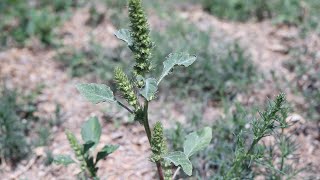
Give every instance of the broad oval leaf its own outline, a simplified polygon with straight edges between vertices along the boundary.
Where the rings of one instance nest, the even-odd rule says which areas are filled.
[[[186,136],[186,140],[184,142],[184,152],[187,157],[189,157],[191,156],[198,151],[202,150],[210,144],[212,137],[212,130],[210,127],[206,127],[201,130],[196,132],[193,132],[189,134]]]
[[[83,96],[89,101],[96,104],[103,102],[109,102],[113,103],[116,102],[113,93],[109,87],[103,84],[99,84],[91,83],[89,84],[79,84],[76,86],[81,95]]]
[[[164,77],[168,75],[172,68],[177,65],[182,65],[186,67],[190,66],[196,59],[196,56],[190,56],[189,54],[185,53],[173,53],[169,55],[166,60],[163,64],[164,68],[160,77],[157,83],[158,85]]]
[[[95,144],[95,146],[99,142],[101,134],[101,126],[99,122],[97,117],[92,117],[82,125],[81,132],[82,138],[86,144],[87,143],[94,142]]]
[[[174,152],[172,152],[167,154],[164,158],[166,160],[173,163],[175,166],[179,166],[180,165],[185,173],[190,176],[192,175],[192,168],[193,168],[191,163],[187,156],[182,152],[178,151]]]
[[[102,159],[103,159],[109,155],[110,154],[117,150],[119,147],[118,145],[106,145],[102,150],[98,152],[96,162],[97,162]]]
[[[144,88],[140,91],[140,94],[144,97],[149,101],[153,99],[157,90],[157,80],[154,78],[149,78],[145,80],[145,84]]]
[[[54,157],[54,163],[61,165],[59,164],[61,164],[65,166],[69,165],[70,164],[75,163],[75,161],[68,155],[58,155]]]
[[[127,43],[129,47],[133,45],[133,41],[131,35],[130,30],[126,29],[122,29],[118,30],[115,34],[116,37],[121,40]]]

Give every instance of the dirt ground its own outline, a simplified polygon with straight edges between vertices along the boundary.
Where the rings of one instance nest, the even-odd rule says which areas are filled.
[[[64,179],[72,179],[80,171],[74,164],[67,168],[55,165],[47,167],[42,163],[46,156],[45,150],[51,150],[53,154],[65,154],[72,153],[64,133],[64,129],[68,129],[80,136],[80,125],[89,117],[95,115],[105,118],[105,113],[109,113],[118,118],[127,113],[118,107],[110,106],[106,104],[95,106],[85,101],[78,93],[75,88],[76,83],[89,81],[86,79],[72,78],[59,67],[59,63],[54,58],[56,51],[35,46],[20,49],[12,48],[0,53],[0,79],[5,78],[8,86],[32,91],[40,84],[45,86],[38,98],[39,102],[37,115],[44,117],[54,112],[56,103],[61,104],[65,116],[62,127],[54,129],[52,135],[52,140],[49,146],[34,149],[31,157],[18,165],[14,170],[4,164],[1,165],[0,179]],[[183,18],[193,23],[202,30],[213,28],[213,38],[215,33],[224,34],[232,39],[237,39],[247,49],[255,63],[261,72],[268,72],[272,70],[291,79],[291,75],[282,65],[284,60],[288,58],[288,50],[290,45],[297,42],[296,38],[298,30],[292,27],[275,27],[271,22],[253,23],[255,22],[239,23],[222,21],[208,14],[198,7],[178,9],[178,14]],[[135,123],[125,123],[116,128],[112,123],[102,122],[103,128],[101,142],[120,145],[119,149],[100,165],[99,173],[102,179],[155,179],[155,166],[148,161],[150,151],[143,127]],[[69,34],[63,38],[63,44],[79,47],[89,42],[91,34],[106,47],[115,48],[119,43],[113,34],[116,30],[107,19],[95,29],[88,27],[84,25],[88,15],[87,9],[78,9],[74,15],[61,29],[61,34]],[[299,119],[299,123],[293,127],[299,129],[295,137],[300,147],[299,152],[302,158],[298,161],[301,166],[312,165],[314,171],[320,177],[319,123],[311,122],[297,114],[290,116]],[[266,97],[274,95],[277,91],[273,84],[269,82],[264,89],[253,93],[250,97],[239,97],[239,101],[264,101]],[[175,118],[184,121],[184,115],[178,111],[169,115],[165,111],[174,107],[174,104],[165,107],[161,100],[151,105],[163,110],[154,119],[163,120]],[[309,44],[320,51],[320,38],[310,35]],[[304,101],[300,98],[288,93],[288,101]],[[217,114],[213,107],[208,107],[208,115]],[[156,22],[151,22],[152,26],[156,26]],[[171,126],[168,122],[166,126]]]

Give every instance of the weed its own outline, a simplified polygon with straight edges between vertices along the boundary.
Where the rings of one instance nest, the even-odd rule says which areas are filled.
[[[56,126],[58,127],[61,126],[61,125],[65,118],[65,115],[61,108],[61,105],[57,103],[56,105],[55,112],[51,119],[50,120],[50,125],[51,127]]]
[[[60,12],[68,8],[71,1],[54,1],[53,4],[46,1],[42,1],[32,4],[25,1],[17,1],[5,0],[0,3],[0,13],[1,17],[0,30],[1,31],[0,38],[2,45],[7,46],[14,44],[23,45],[31,38],[34,37],[38,38],[44,45],[52,45],[56,44],[55,39],[55,33],[54,29],[60,24],[62,20],[64,15]]]
[[[21,160],[27,158],[31,150],[35,146],[47,146],[50,139],[50,130],[46,123],[40,121],[41,119],[34,114],[37,112],[37,98],[43,86],[39,86],[38,89],[26,95],[19,90],[8,90],[4,85],[0,91],[0,135],[1,133],[0,142],[0,163],[6,162],[13,166],[15,166]]]
[[[23,159],[27,156],[30,151],[30,146],[25,136],[25,128],[23,125],[22,120],[19,116],[17,111],[19,108],[17,102],[17,96],[16,92],[9,90],[5,88],[1,90],[0,94],[0,135],[1,133],[0,142],[0,154],[1,160],[13,162],[12,163],[14,166],[18,161]]]
[[[193,65],[196,70],[180,68],[172,77],[162,83],[161,90],[168,94],[183,97],[191,96],[195,97],[199,97],[205,94],[211,99],[220,101],[222,95],[231,98],[240,92],[257,79],[255,68],[250,58],[237,42],[231,43],[223,43],[216,47],[210,42],[210,31],[201,31],[191,24],[181,23],[180,19],[176,20],[170,20],[166,17],[168,25],[167,29],[163,31],[156,31],[151,33],[151,37],[158,43],[153,49],[153,62],[154,71],[151,73],[155,76],[162,72],[161,65],[165,56],[171,52],[176,51],[187,51],[193,54],[197,54],[198,61]],[[72,76],[94,75],[106,81],[110,81],[113,75],[109,73],[117,66],[127,67],[131,65],[130,61],[123,61],[123,59],[131,60],[130,53],[121,46],[113,50],[105,50],[99,45],[92,40],[88,48],[83,48],[79,50],[67,50],[60,53],[57,57],[69,71]],[[116,12],[118,17],[127,14],[123,13],[125,5],[120,2],[107,1],[107,5]],[[145,3],[149,6],[155,6],[151,3]],[[130,70],[126,67],[125,71]]]
[[[174,92],[175,95],[192,96],[198,97],[208,93],[209,98],[217,100],[221,100],[221,95],[231,97],[252,83],[257,78],[255,68],[250,58],[238,44],[239,43],[231,44],[226,43],[214,48],[210,41],[210,33],[201,31],[189,24],[184,24],[177,22],[171,24],[165,32],[154,33],[154,38],[159,42],[154,51],[155,66],[159,67],[163,55],[174,50],[177,46],[179,50],[187,50],[187,51],[197,55],[198,60],[194,65],[195,72],[193,69],[181,69],[166,81],[164,82],[163,89],[169,89],[168,87],[176,88],[179,92]],[[156,71],[161,72],[158,68]]]
[[[40,3],[40,7],[48,6],[52,6],[52,7],[54,11],[59,13],[60,12],[68,11],[71,7],[74,7],[78,5],[78,2],[75,0],[56,0],[52,1],[48,0],[42,0],[38,3]]]
[[[202,0],[202,4],[204,9],[221,18],[225,19],[241,21],[246,21],[250,19],[256,19],[260,21],[266,19],[273,19],[275,23],[283,24],[284,23],[289,24],[298,25],[304,28],[313,27],[318,26],[318,22],[314,21],[319,17],[319,13],[317,11],[320,5],[319,1],[311,0],[304,1],[294,0],[271,0],[267,1],[263,0],[248,0],[244,1],[240,0]]]
[[[157,122],[152,131],[150,127],[148,115],[149,102],[155,99],[158,87],[160,83],[175,66],[190,66],[197,58],[184,52],[180,53],[173,53],[169,55],[164,63],[162,74],[157,79],[150,77],[150,72],[154,69],[152,66],[152,50],[154,46],[151,40],[149,26],[140,0],[129,0],[129,10],[130,30],[124,29],[119,30],[115,35],[126,43],[133,54],[135,62],[129,76],[120,68],[116,68],[114,72],[114,77],[118,90],[121,92],[123,99],[121,100],[115,97],[111,88],[103,84],[81,84],[77,85],[77,89],[86,99],[95,104],[106,102],[117,104],[122,107],[135,116],[135,120],[144,126],[148,140],[152,150],[151,161],[156,164],[158,175],[161,180],[174,178],[181,168],[188,176],[192,176],[192,165],[189,159],[193,155],[202,150],[210,143],[212,136],[212,128],[206,127],[199,131],[188,134],[184,142],[183,151],[178,151],[170,152],[168,149],[163,127],[161,122]],[[100,159],[98,154],[95,163],[93,157],[86,154],[90,148],[98,143],[101,132],[101,128],[97,119],[91,119],[83,125],[82,132],[82,136],[85,143],[82,147],[73,134],[68,131],[66,132],[69,142],[75,153],[80,165],[83,174],[92,178],[97,179],[96,172],[97,172],[96,163]],[[69,156],[59,156],[57,162],[67,165],[74,162]],[[171,163],[178,167],[175,173],[172,176]],[[111,153],[117,148],[113,148],[113,151],[106,150],[105,156]],[[121,102],[126,100],[126,103]]]
[[[50,166],[54,161],[54,157],[52,152],[50,151],[46,151],[45,154],[46,152],[46,156],[43,162],[45,165],[46,166]]]
[[[157,121],[151,130],[149,123],[149,103],[156,99],[160,83],[176,68],[183,66],[187,67],[196,62],[197,57],[184,52],[189,50],[194,54],[206,54],[210,46],[208,35],[199,33],[197,38],[187,35],[181,37],[185,39],[191,41],[200,37],[202,49],[187,43],[179,49],[179,53],[170,53],[163,63],[163,70],[159,70],[159,61],[153,61],[161,59],[162,53],[172,49],[154,50],[156,46],[151,40],[149,26],[140,0],[129,0],[129,13],[130,29],[122,29],[115,33],[116,37],[125,42],[134,56],[134,64],[128,73],[120,68],[115,68],[114,75],[115,84],[122,96],[120,98],[115,96],[111,88],[103,84],[78,84],[77,89],[83,97],[94,104],[103,103],[109,103],[118,105],[128,111],[128,113],[134,116],[136,121],[143,125],[152,151],[150,160],[156,164],[158,177],[162,180],[190,176],[195,172],[197,176],[201,176],[220,179],[243,179],[255,177],[259,172],[254,169],[261,165],[277,179],[294,176],[299,172],[294,170],[286,171],[286,161],[295,150],[294,146],[284,134],[284,129],[289,126],[286,121],[288,111],[284,94],[278,95],[274,102],[270,102],[265,111],[259,112],[260,118],[253,117],[251,124],[246,124],[244,111],[231,117],[232,122],[216,129],[222,129],[217,133],[218,140],[214,142],[214,146],[223,146],[209,149],[205,148],[210,145],[213,133],[211,127],[206,127],[199,131],[195,131],[188,134],[178,124],[178,129],[173,132],[170,140],[173,140],[172,146],[175,151],[170,151],[167,145],[167,140],[164,135],[164,130],[161,122]],[[97,118],[91,118],[83,124],[81,132],[84,145],[80,144],[74,135],[69,130],[65,133],[74,152],[82,173],[86,177],[97,179],[97,161],[102,159],[98,157],[94,158],[90,153],[90,149],[95,147],[99,141],[101,133],[101,126]],[[222,88],[231,79],[236,81],[243,80],[245,85],[252,80],[247,81],[254,73],[254,67],[246,61],[247,57],[239,45],[235,44],[226,53],[225,62],[221,63],[222,74],[219,78],[219,73],[215,74],[220,80]],[[270,154],[262,144],[266,136],[271,136],[279,141],[273,145],[279,147],[280,154]],[[203,72],[207,72],[210,65],[206,64],[203,71],[198,70],[186,73],[184,75],[192,75],[193,83],[209,81],[213,76],[203,78]],[[201,161],[210,162],[210,158],[219,163],[213,163],[209,166],[199,167],[194,171],[192,163],[196,155]],[[56,162],[66,165],[76,162],[69,156],[57,156]],[[183,75],[175,74],[170,79],[182,78],[185,84],[183,88],[191,86]],[[167,44],[173,43],[172,47],[177,47],[173,39],[158,38]],[[118,146],[113,146],[112,150],[99,151],[107,156],[115,150]],[[281,160],[280,164],[273,162],[273,156],[278,156]],[[203,150],[212,154],[208,156],[197,153]],[[208,83],[210,92],[214,83]],[[177,167],[172,174],[172,164]],[[221,87],[217,86],[217,92],[221,93]],[[217,172],[220,174],[206,174],[210,172]],[[196,120],[193,126],[199,126]],[[185,174],[180,175],[181,168]],[[196,115],[194,119],[202,117]],[[222,153],[228,153],[227,157],[220,158],[227,155]],[[217,71],[220,67],[212,69]],[[153,78],[158,74],[160,74],[157,78]],[[243,71],[248,72],[243,75]],[[270,156],[266,156],[267,151]]]
[[[130,62],[125,61],[122,59],[127,59],[128,53],[123,50],[123,46],[115,49],[109,49],[105,50],[102,46],[94,41],[90,41],[90,44],[86,47],[84,47],[79,50],[71,48],[66,48],[58,52],[58,55],[54,58],[62,63],[62,67],[67,69],[67,70],[72,77],[79,77],[87,75],[94,75],[95,78],[101,79],[107,81],[111,81],[113,76],[112,71],[117,66],[124,66],[129,64]]]
[[[265,111],[261,112],[259,110],[260,117],[255,116],[257,111],[246,109],[240,104],[236,104],[235,110],[231,113],[229,108],[226,112],[226,117],[222,118],[213,125],[213,140],[207,149],[201,152],[194,162],[196,170],[195,173],[199,179],[254,179],[261,176],[265,179],[279,179],[296,177],[304,169],[298,169],[296,166],[299,156],[297,153],[297,146],[291,134],[285,133],[285,131],[291,124],[286,123],[288,109],[283,93],[276,98],[275,102],[270,102]],[[173,148],[176,143],[181,141],[180,135],[187,133],[194,126],[186,127],[179,126],[169,131],[168,135]],[[184,179],[184,174],[178,177]]]
[[[290,72],[294,73],[294,78],[288,84],[294,92],[293,93],[297,92],[303,96],[305,101],[305,105],[299,105],[299,108],[301,108],[305,111],[301,112],[313,120],[320,120],[320,76],[319,72],[320,72],[318,57],[317,53],[307,48],[303,47],[297,47],[299,48],[294,48],[290,51],[291,53],[291,57],[284,65]]]
[[[87,19],[86,24],[92,27],[95,27],[102,23],[102,20],[103,22],[105,16],[104,13],[98,11],[96,5],[92,4],[90,7],[89,12],[90,15],[88,21]]]
[[[127,15],[127,10],[126,12],[127,6],[127,0],[104,0],[104,2],[108,10],[107,14],[108,14],[109,19],[115,27],[120,28],[118,27],[122,27],[128,24],[128,21],[126,17]]]
[[[38,138],[32,143],[36,146],[47,146],[50,139],[50,129],[47,127],[40,127],[38,130],[37,135],[38,133]]]
[[[93,117],[86,121],[83,125],[81,130],[82,138],[85,143],[81,145],[78,141],[74,134],[69,131],[66,131],[66,135],[71,146],[74,152],[75,156],[82,171],[78,176],[83,178],[87,177],[87,171],[89,174],[89,176],[95,179],[98,179],[97,174],[96,175],[98,169],[97,164],[99,161],[104,159],[113,152],[119,148],[115,145],[105,145],[96,155],[96,157],[93,156],[90,150],[95,149],[100,140],[101,132],[101,125],[96,117]],[[54,157],[54,161],[58,164],[68,165],[77,162],[68,155],[59,155]]]
[[[257,11],[264,1],[259,0],[257,1],[251,0],[247,1],[235,0],[203,0],[202,3],[204,7],[205,10],[209,11],[215,15],[219,16],[217,17],[233,20],[245,21],[247,20]],[[263,11],[266,11],[266,15],[270,15],[269,11],[268,6],[264,6],[265,9],[260,10],[262,15],[265,14]]]

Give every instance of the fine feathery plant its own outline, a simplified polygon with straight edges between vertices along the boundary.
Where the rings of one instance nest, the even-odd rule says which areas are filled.
[[[283,133],[285,128],[288,128],[289,126],[288,122],[286,121],[288,109],[287,110],[285,95],[281,94],[276,97],[275,102],[271,102],[265,111],[259,113],[261,117],[252,121],[252,139],[248,146],[247,140],[245,132],[241,130],[236,137],[236,146],[233,161],[231,166],[228,171],[223,175],[224,179],[233,179],[239,177],[252,177],[252,172],[251,168],[254,167],[255,163],[262,164],[264,168],[268,170],[270,169],[277,172],[275,176],[279,176],[276,179],[283,177],[287,174],[284,169],[284,162],[289,154],[292,154],[288,152],[283,153],[283,149],[290,150],[295,149],[291,147],[282,143],[282,150],[280,144],[281,164],[279,168],[270,161],[266,160],[268,158],[264,158],[264,153],[266,148],[261,147],[259,144],[265,137],[270,136],[279,137],[280,141],[278,142],[283,142],[285,137]],[[281,133],[277,136],[276,134],[280,129]]]
[[[212,127],[214,129],[213,134],[213,139],[210,147],[199,153],[195,165],[195,170],[194,174],[197,175],[197,179],[214,179],[218,180],[243,179],[255,179],[257,178],[277,180],[282,179],[292,179],[297,177],[300,172],[306,170],[306,168],[297,166],[299,160],[298,147],[294,140],[294,133],[288,133],[289,128],[293,122],[288,119],[288,106],[284,94],[279,94],[274,101],[269,101],[268,106],[257,114],[257,110],[247,110],[241,105],[237,103],[235,111],[230,112],[230,106],[226,107],[226,116],[215,123]],[[170,140],[173,149],[179,149],[186,132],[194,127],[191,122],[188,126],[183,126],[177,123],[177,127],[168,132],[168,136]],[[184,179],[184,176],[179,176],[179,179]],[[195,117],[200,119],[202,117]]]
[[[191,156],[208,146],[212,138],[212,128],[206,127],[199,131],[190,133],[186,138],[183,144],[183,151],[178,151],[170,152],[167,148],[167,143],[163,131],[163,127],[161,122],[156,122],[153,129],[150,128],[148,114],[149,103],[156,98],[157,89],[160,83],[172,70],[176,66],[183,66],[187,67],[196,61],[196,57],[183,52],[170,54],[163,64],[164,68],[161,74],[158,78],[150,77],[153,70],[151,59],[154,45],[151,40],[149,27],[145,13],[143,9],[141,0],[128,0],[130,29],[122,29],[115,33],[116,37],[125,42],[133,53],[135,62],[129,78],[121,68],[116,68],[114,72],[114,78],[119,91],[122,93],[122,97],[128,103],[124,103],[120,99],[115,97],[110,87],[103,84],[81,84],[77,85],[78,91],[89,101],[96,104],[106,102],[119,105],[128,111],[129,113],[134,115],[136,121],[143,125],[151,147],[152,153],[150,160],[156,164],[158,175],[160,180],[175,178],[181,168],[187,175],[191,176],[193,168],[190,159]],[[80,164],[82,172],[88,177],[99,179],[96,175],[97,168],[95,163],[99,160],[99,157],[94,158],[88,154],[97,141],[90,141],[93,139],[87,139],[81,134],[85,143],[81,146],[69,130],[66,134]],[[83,125],[82,129],[88,129],[92,132],[88,134],[101,134],[101,128],[98,124],[98,120],[94,120],[96,125],[91,125],[91,119]],[[60,156],[55,160],[66,165],[75,162],[68,156]],[[171,163],[178,167],[173,175],[171,168]],[[107,151],[106,155],[112,153],[116,148],[111,151]]]
[[[15,165],[16,163],[25,158],[29,154],[30,150],[30,146],[28,142],[24,132],[25,128],[23,124],[17,111],[19,109],[17,101],[17,93],[4,87],[3,89],[0,89],[0,164],[6,162],[9,164]]]

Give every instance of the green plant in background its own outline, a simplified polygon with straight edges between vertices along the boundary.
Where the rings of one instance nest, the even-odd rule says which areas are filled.
[[[283,129],[289,127],[286,121],[287,115],[287,110],[284,104],[286,100],[284,95],[280,94],[273,103],[270,104],[266,111],[260,113],[261,119],[254,120],[252,123],[252,129],[253,137],[252,141],[247,149],[245,139],[242,135],[242,131],[237,137],[237,144],[235,152],[235,156],[230,170],[228,172],[225,177],[228,179],[238,177],[244,177],[252,175],[246,171],[250,167],[250,163],[254,160],[259,160],[262,156],[261,152],[261,148],[259,148],[258,143],[265,137],[269,136],[278,128]]]
[[[67,47],[59,51],[55,59],[61,63],[62,68],[66,69],[67,72],[73,77],[90,76],[94,76],[94,78],[99,79],[110,82],[113,78],[113,69],[118,66],[122,66],[122,67],[127,69],[126,66],[130,65],[132,62],[122,60],[124,59],[128,59],[129,53],[124,51],[124,47],[120,47],[113,49],[105,49],[102,45],[98,44],[95,40],[91,40],[88,46],[82,47],[80,50],[69,47]]]
[[[100,13],[97,9],[97,7],[93,2],[90,7],[89,12],[90,15],[87,21],[86,20],[86,24],[92,27],[95,27],[102,23],[103,19],[104,21],[105,15],[105,14],[101,12]]]
[[[59,13],[60,12],[68,11],[71,7],[79,5],[77,4],[78,0],[53,0],[55,1],[47,0],[42,0],[39,3],[41,7],[45,6],[50,6],[52,7],[54,11]]]
[[[297,148],[293,141],[290,139],[290,135],[285,134],[283,131],[291,125],[287,120],[288,114],[288,108],[286,104],[285,94],[279,94],[274,101],[269,103],[265,111],[259,113],[261,117],[252,121],[250,131],[246,133],[244,129],[240,130],[240,132],[236,137],[236,145],[234,153],[234,157],[229,170],[224,174],[224,179],[230,179],[240,177],[252,178],[262,174],[269,179],[278,179],[295,177],[301,170],[299,169],[295,169],[290,162],[290,157],[294,155]],[[269,143],[264,143],[264,145],[260,145],[260,143],[264,138],[270,136],[276,141],[270,145],[266,145]],[[267,171],[264,172],[256,172],[253,167],[261,167]],[[252,137],[252,139],[249,143],[247,137]],[[280,159],[280,162],[277,160]]]
[[[298,146],[290,135],[286,135],[284,132],[285,128],[281,128],[280,132],[275,133],[274,137],[275,139],[275,143],[268,146],[264,145],[263,147],[265,151],[264,157],[260,160],[257,161],[260,167],[269,167],[264,169],[265,171],[257,172],[262,174],[269,179],[281,179],[285,178],[290,179],[297,177],[297,175],[306,169],[306,168],[297,169],[296,164],[298,163],[299,155],[297,155]]]
[[[238,103],[233,111],[229,112],[232,107],[226,111],[226,116],[212,125],[213,133],[213,140],[209,147],[200,153],[194,162],[195,166],[195,175],[200,179],[253,179],[260,177],[267,179],[279,179],[296,177],[303,170],[296,167],[296,162],[299,158],[297,151],[298,148],[293,138],[291,133],[284,133],[292,124],[286,121],[288,116],[288,109],[284,94],[280,94],[276,98],[274,102],[270,102],[267,108],[263,111],[259,111],[260,117],[256,117],[256,112],[252,110],[246,109]],[[192,125],[189,127],[183,127],[179,124],[176,128],[169,131],[169,139],[173,147],[178,149],[183,147],[179,146],[175,147],[175,145],[182,141],[187,131],[193,129]],[[178,178],[185,179],[183,175]]]
[[[12,41],[19,45],[24,45],[31,37],[35,37],[39,39],[44,45],[52,45],[56,44],[55,39],[55,28],[61,24],[61,21],[65,19],[65,13],[69,8],[72,4],[72,0],[62,1],[60,0],[51,2],[45,1],[35,1],[34,3],[30,3],[26,1],[9,0],[5,0],[0,2],[0,36],[1,45],[6,46],[12,45]]]
[[[79,175],[79,177],[87,178],[88,176],[94,179],[98,179],[97,174],[98,169],[97,164],[100,160],[105,159],[109,155],[118,149],[118,145],[106,145],[97,153],[95,157],[93,156],[93,152],[97,146],[100,140],[101,132],[101,125],[96,117],[93,117],[86,121],[83,125],[81,129],[82,140],[85,142],[81,145],[73,133],[68,130],[66,131],[66,135],[69,142],[74,152],[77,162],[81,168],[81,172]],[[62,164],[66,166],[73,163],[76,163],[76,161],[68,155],[58,155],[54,157],[54,162],[58,164]]]
[[[1,157],[0,164],[2,160],[3,161],[12,162],[13,166],[20,160],[26,158],[30,151],[30,146],[25,135],[25,129],[17,111],[18,107],[17,100],[17,96],[16,92],[9,90],[5,88],[0,90],[0,135],[1,133],[0,140],[0,159]]]
[[[45,9],[41,10],[32,10],[27,13],[21,21],[20,27],[13,32],[14,36],[17,37],[23,37],[28,38],[33,36],[38,37],[39,37],[40,41],[47,45],[53,44],[54,34],[53,30],[59,23],[59,17],[57,17],[54,13],[50,13],[49,9]],[[27,39],[21,38],[16,39],[20,42],[26,41],[25,40]],[[22,34],[26,32],[26,35]]]
[[[318,26],[318,22],[315,22],[316,17],[319,17],[319,12],[316,12],[320,5],[319,1],[313,0],[307,0],[303,1],[297,0],[267,0],[269,1],[261,0],[202,0],[201,2],[204,8],[204,9],[221,18],[226,19],[240,21],[246,21],[250,19],[256,19],[260,21],[266,19],[273,19],[275,23],[283,24],[283,23],[296,25],[301,26],[306,28]]]
[[[122,27],[128,24],[127,13],[126,8],[127,10],[127,0],[102,0],[105,4],[107,9],[108,9],[106,13],[107,13],[107,16],[112,23],[116,28]]]
[[[212,136],[212,130],[208,126],[200,131],[189,134],[185,139],[183,151],[170,152],[167,148],[166,141],[163,134],[163,127],[161,122],[157,122],[153,129],[150,128],[148,115],[149,103],[156,98],[158,86],[165,76],[169,74],[175,66],[190,66],[196,60],[196,56],[191,56],[186,53],[171,53],[163,63],[163,70],[161,74],[157,79],[150,76],[150,72],[153,70],[151,61],[153,44],[149,35],[149,26],[140,0],[129,0],[129,10],[130,30],[124,29],[118,31],[115,35],[120,39],[126,42],[134,55],[135,63],[130,75],[128,77],[121,68],[115,68],[115,81],[117,86],[128,106],[115,97],[110,87],[103,84],[81,84],[77,85],[78,91],[89,101],[96,104],[106,102],[119,105],[135,116],[135,120],[141,123],[144,127],[153,153],[150,159],[156,164],[158,173],[159,179],[172,179],[171,163],[179,167],[174,174],[176,175],[180,168],[188,175],[192,176],[192,165],[189,159],[194,154],[203,149],[210,143]],[[66,132],[71,145],[75,151],[82,168],[88,167],[88,162],[85,161],[83,147],[80,146],[70,132]],[[96,178],[96,167],[87,168],[91,178]],[[82,128],[90,128],[86,122]],[[71,162],[70,158],[61,158],[66,159],[67,163]]]
[[[31,93],[27,93],[20,90],[14,90],[6,88],[6,84],[4,82],[0,89],[0,135],[1,133],[0,142],[0,164],[5,163],[14,167],[18,163],[22,160],[28,158],[32,148],[42,146],[47,146],[51,138],[51,128],[45,119],[39,117],[34,113],[38,112],[38,102],[37,98],[41,92],[42,87],[44,86],[40,86],[35,90]]]
[[[153,54],[155,61],[155,69],[156,73],[161,73],[161,69],[157,68],[162,63],[158,60],[166,54],[171,52],[175,49],[182,50],[186,50],[191,53],[197,53],[197,57],[198,61],[194,65],[195,72],[192,68],[184,69],[180,69],[179,72],[169,78],[162,86],[163,91],[167,91],[166,94],[170,94],[181,95],[185,97],[193,96],[196,97],[203,97],[203,94],[207,94],[210,99],[221,100],[222,95],[231,98],[236,94],[244,89],[258,78],[254,65],[250,58],[237,42],[230,43],[226,42],[219,43],[218,47],[211,43],[210,32],[208,31],[201,31],[190,24],[185,24],[176,21],[172,21],[164,32],[157,32],[153,33],[153,38],[158,42]],[[178,91],[167,90],[169,86],[172,87]]]
[[[221,18],[232,20],[242,21],[246,21],[250,18],[255,17],[261,20],[265,18],[271,18],[272,14],[271,15],[270,3],[267,2],[263,0],[248,0],[244,1],[240,0],[202,0],[202,4],[204,8],[204,9]]]
[[[295,47],[290,50],[291,58],[286,61],[284,65],[290,72],[294,73],[294,78],[288,82],[287,86],[290,86],[293,93],[301,94],[304,98],[304,104],[297,105],[304,110],[301,112],[311,119],[316,121],[320,119],[320,71],[318,57],[317,52],[314,52],[307,47],[308,46],[304,47]]]

